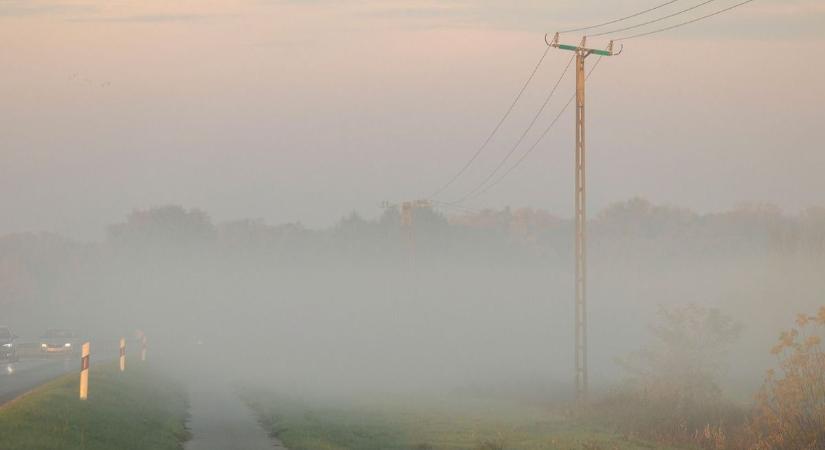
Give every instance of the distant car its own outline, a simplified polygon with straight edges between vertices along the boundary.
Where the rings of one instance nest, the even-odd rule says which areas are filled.
[[[16,340],[17,336],[11,332],[9,328],[5,326],[0,326],[0,360],[4,360],[12,362],[16,362],[18,359]]]
[[[63,329],[48,329],[40,339],[40,349],[42,353],[49,354],[69,354],[74,352],[80,341],[79,335],[74,331]]]

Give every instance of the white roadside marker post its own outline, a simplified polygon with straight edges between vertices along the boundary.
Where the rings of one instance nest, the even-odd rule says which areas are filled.
[[[79,396],[81,400],[86,400],[88,396],[88,375],[90,363],[90,342],[85,342],[82,346],[81,360],[80,383],[80,387]]]
[[[126,343],[125,338],[121,338],[120,341],[120,356],[119,360],[120,366],[120,370],[121,372],[125,371],[126,365]]]

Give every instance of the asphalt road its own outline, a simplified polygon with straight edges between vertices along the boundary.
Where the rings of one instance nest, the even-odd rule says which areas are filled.
[[[68,372],[79,371],[80,363],[79,358],[72,358],[28,359],[22,359],[18,362],[12,363],[0,362],[0,406],[48,381]]]
[[[0,360],[0,406],[39,386],[64,374],[73,372],[79,375],[80,365],[80,355],[78,351],[67,355],[56,355],[42,356],[29,353],[21,354],[20,361],[13,363]],[[93,342],[91,364],[104,361],[112,360],[117,358],[119,350],[112,345],[98,345]]]

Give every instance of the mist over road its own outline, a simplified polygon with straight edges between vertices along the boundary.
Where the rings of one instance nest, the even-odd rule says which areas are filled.
[[[0,365],[0,406],[41,385],[63,374],[79,370],[80,365],[79,358],[69,359],[31,360],[23,360],[13,363],[7,363]]]

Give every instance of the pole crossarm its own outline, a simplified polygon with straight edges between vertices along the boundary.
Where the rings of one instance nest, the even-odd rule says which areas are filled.
[[[557,31],[551,41],[547,41],[547,35],[545,35],[545,41],[548,46],[564,50],[579,52],[586,56],[590,54],[593,54],[601,56],[615,56],[621,53],[622,49],[621,45],[618,52],[614,52],[613,43],[611,39],[606,50],[585,47],[585,38],[582,38],[582,42],[579,46],[559,43],[559,34]]]

